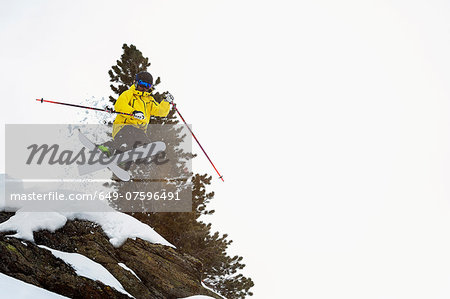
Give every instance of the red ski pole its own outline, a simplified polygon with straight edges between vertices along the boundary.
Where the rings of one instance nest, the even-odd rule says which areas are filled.
[[[74,107],[88,109],[97,111],[113,113],[127,115],[131,116],[132,114],[125,113],[112,110],[113,109],[104,109],[92,107],[85,106],[59,102],[53,101],[45,100],[42,98],[40,99],[36,99],[36,101],[38,101],[42,103],[46,102],[47,103],[59,104],[62,105]]]
[[[217,174],[218,174],[220,179],[224,182],[223,176],[221,175],[217,169],[214,164],[211,160],[206,152],[191,129],[187,124],[183,117],[179,111],[176,106],[173,102],[173,98],[171,95],[168,98],[172,100],[171,102],[173,107],[180,117],[186,126],[189,130],[191,134],[194,138],[205,155],[215,170]]]

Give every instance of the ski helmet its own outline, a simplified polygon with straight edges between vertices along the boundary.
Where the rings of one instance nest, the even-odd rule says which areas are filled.
[[[150,88],[153,84],[153,78],[151,74],[145,71],[140,71],[142,72],[137,73],[135,79],[137,85],[141,84],[142,85],[147,88]]]

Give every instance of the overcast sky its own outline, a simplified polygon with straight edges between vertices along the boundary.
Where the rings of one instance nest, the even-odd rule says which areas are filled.
[[[212,204],[217,214],[209,219],[221,233],[228,233],[234,242],[230,252],[244,256],[245,274],[255,280],[255,298],[450,298],[450,144],[449,139],[450,1],[348,1],[260,1],[215,0],[139,1],[11,1],[0,0],[0,71],[1,117],[3,123],[65,123],[77,121],[75,109],[35,103],[36,97],[78,103],[91,98],[98,99],[110,96],[108,71],[122,53],[122,43],[135,44],[152,63],[149,71],[163,80],[159,91],[172,91],[180,110],[225,178],[225,184],[216,178],[211,189],[217,193]],[[215,174],[206,159],[201,154],[193,163],[194,171]],[[4,171],[4,129],[1,133],[0,171]]]

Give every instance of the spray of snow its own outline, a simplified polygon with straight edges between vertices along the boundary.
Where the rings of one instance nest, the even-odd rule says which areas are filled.
[[[102,124],[107,123],[113,121],[116,115],[111,113],[92,110],[84,109],[79,109],[77,112],[77,118],[79,120],[75,123],[84,124]],[[83,100],[79,105],[103,109],[107,108],[109,109],[113,109],[112,103],[108,100],[103,97],[99,99],[99,98],[92,97]]]

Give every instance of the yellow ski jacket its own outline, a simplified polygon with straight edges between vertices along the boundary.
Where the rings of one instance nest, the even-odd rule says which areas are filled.
[[[142,120],[126,115],[119,114],[117,115],[113,124],[113,130],[112,134],[113,138],[125,125],[131,125],[145,131],[150,120],[150,116],[154,116],[163,117],[167,116],[170,110],[170,104],[166,101],[162,101],[158,104],[153,97],[149,93],[136,90],[133,84],[129,89],[121,94],[114,105],[115,111],[131,114],[135,111],[140,111],[144,113],[145,118]]]

